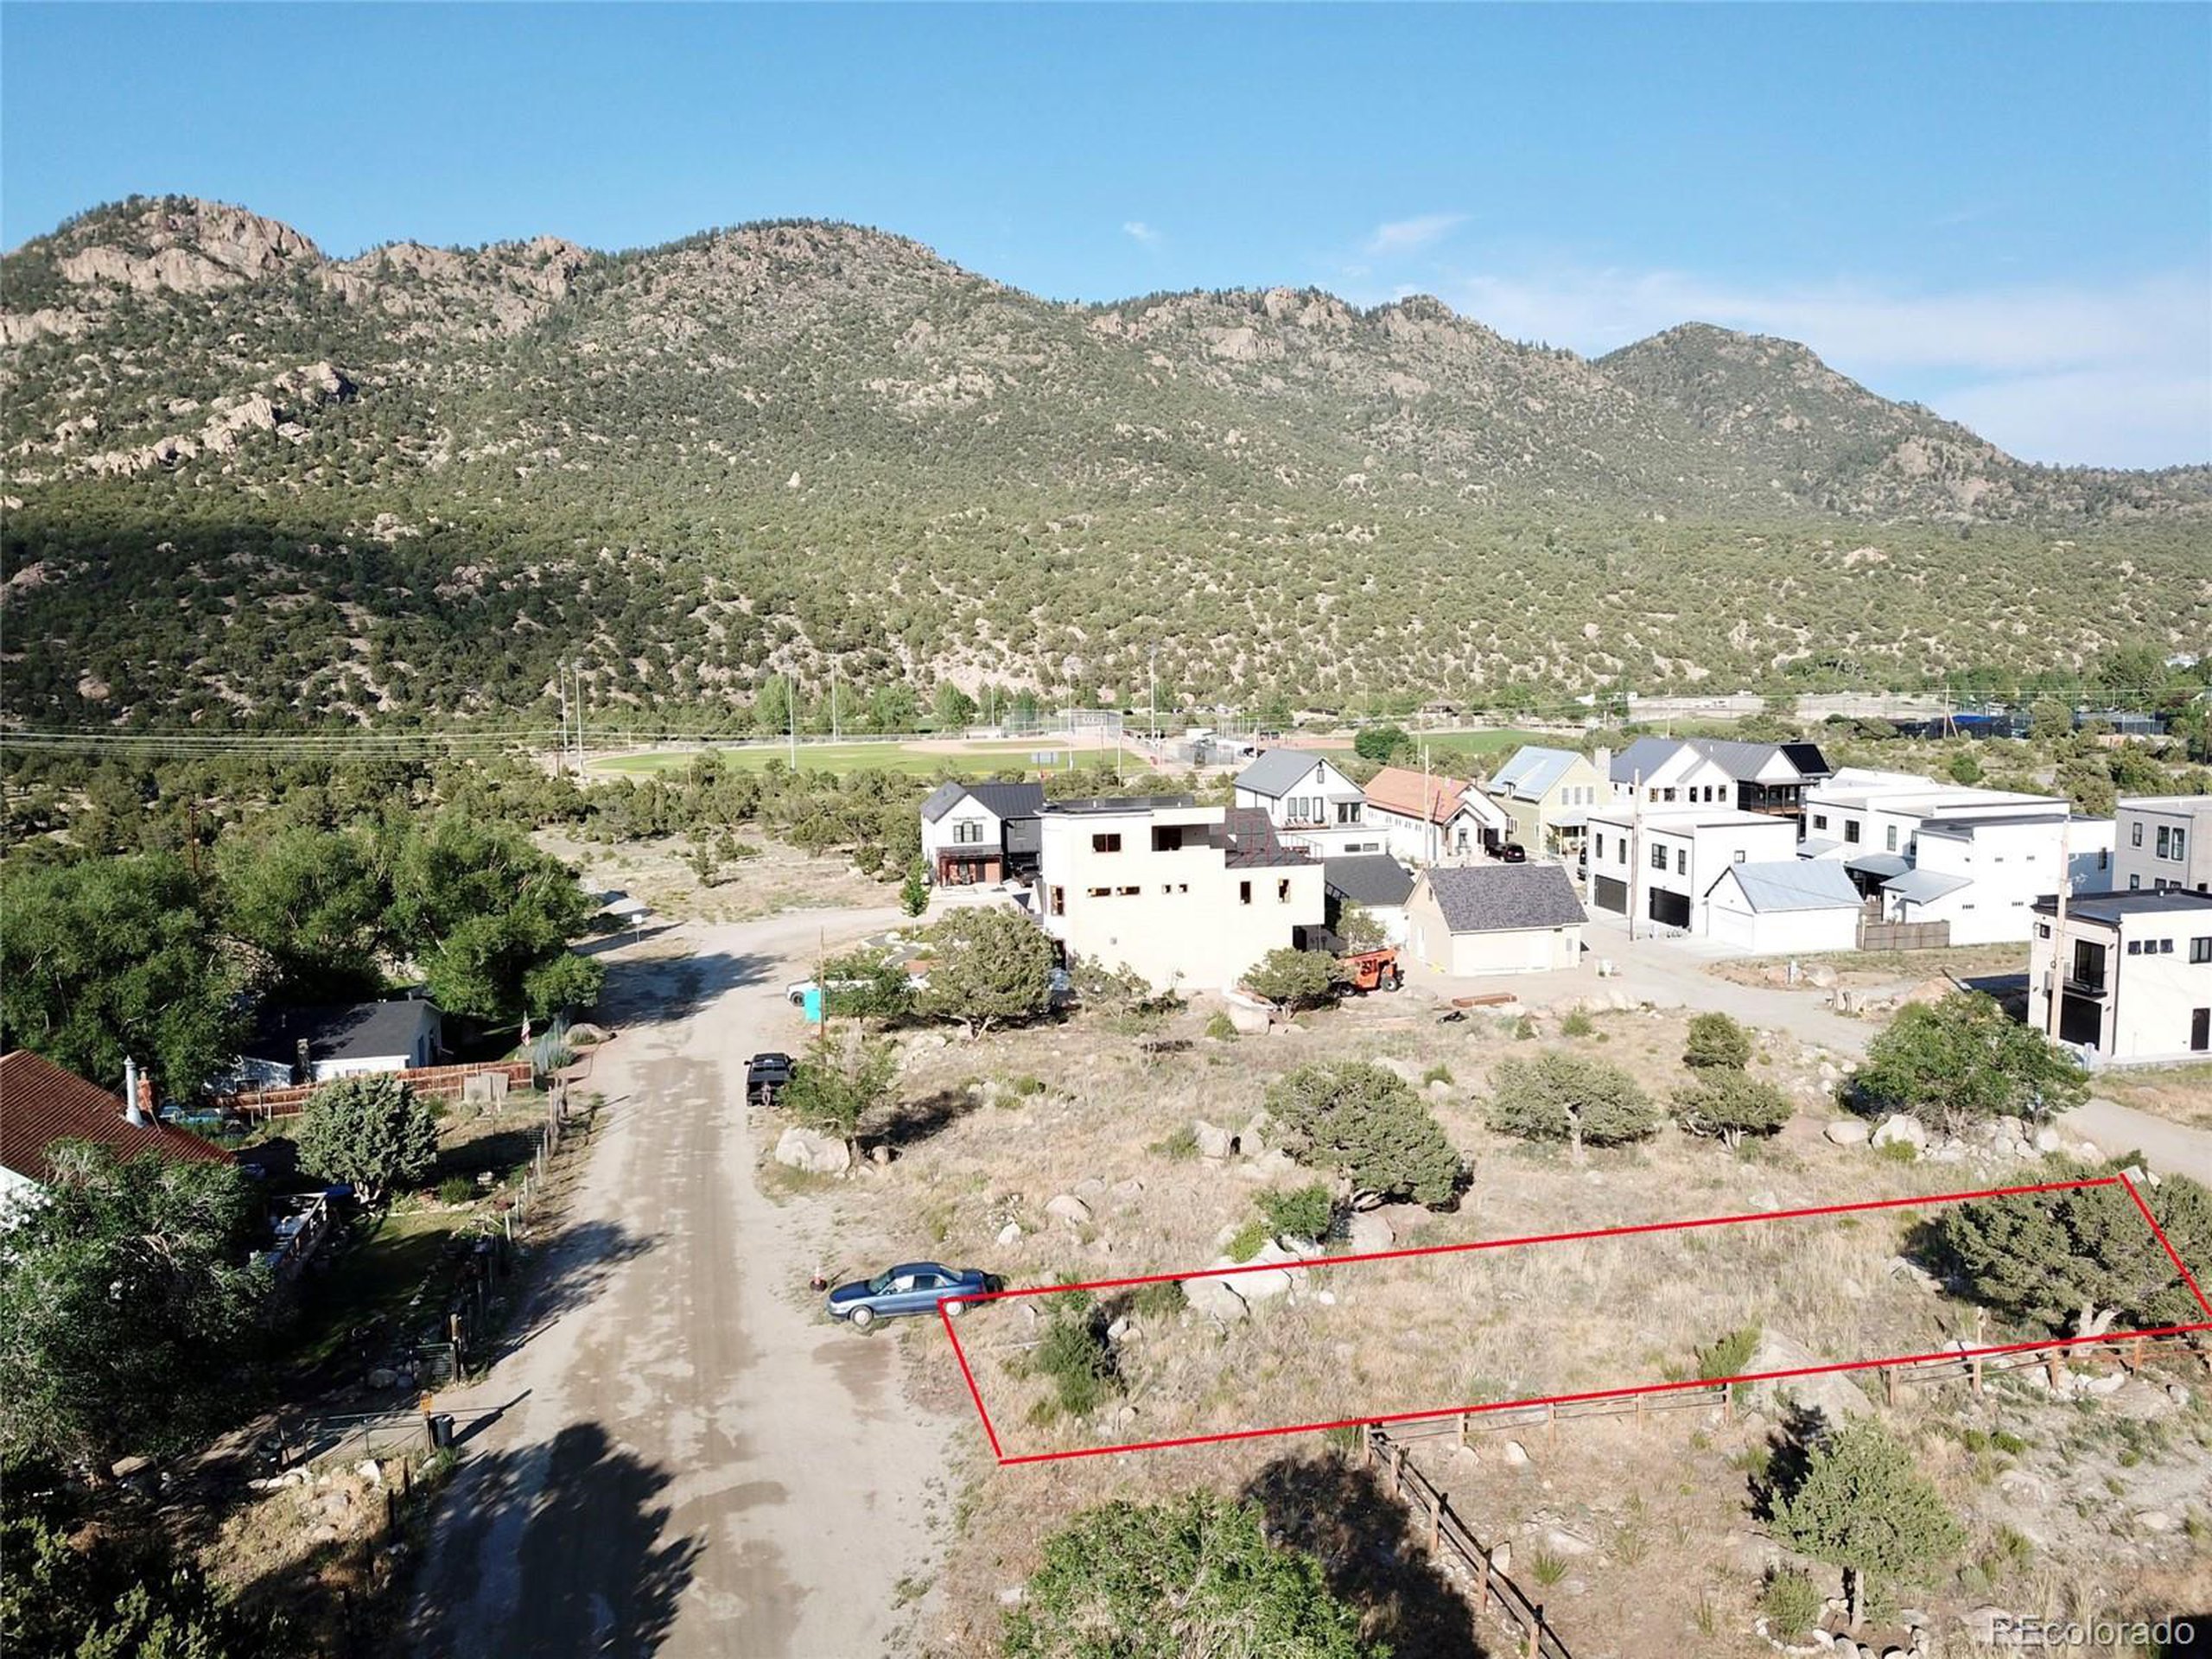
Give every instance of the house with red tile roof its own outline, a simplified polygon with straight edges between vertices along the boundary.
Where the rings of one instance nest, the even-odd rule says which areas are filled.
[[[1384,766],[1368,781],[1364,790],[1366,823],[1382,834],[1383,850],[1404,862],[1421,865],[1466,861],[1511,837],[1511,816],[1464,780],[1395,766]]]
[[[232,1154],[188,1133],[157,1122],[149,1104],[129,1113],[123,1099],[29,1051],[16,1050],[0,1057],[0,1227],[20,1208],[35,1203],[55,1174],[50,1152],[60,1141],[85,1141],[104,1146],[122,1160],[149,1153],[179,1161],[231,1162]]]

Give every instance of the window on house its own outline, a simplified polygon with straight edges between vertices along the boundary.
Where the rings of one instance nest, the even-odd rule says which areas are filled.
[[[1825,830],[1827,826],[1827,819],[1825,814],[1816,813],[1812,816],[1812,826],[1816,830]]]
[[[1135,886],[1127,886],[1120,887],[1116,890],[1118,896],[1131,897],[1139,896],[1141,889]]]
[[[1278,881],[1278,902],[1284,904],[1290,902],[1292,884],[1289,880],[1286,879]]]
[[[2139,820],[2131,823],[2131,845],[2139,849],[2143,845],[2144,836],[2144,825]]]
[[[1655,845],[1651,850],[1651,867],[1663,873],[1668,868],[1667,849],[1662,845]]]
[[[1677,791],[1672,787],[1668,787],[1662,791],[1664,801],[1670,803],[1675,802],[1677,796]]]
[[[1361,802],[1339,802],[1338,807],[1337,823],[1341,825],[1358,824],[1361,821]]]
[[[1063,887],[1054,886],[1050,890],[1049,911],[1052,915],[1063,916],[1065,912],[1065,891]]]
[[[2173,954],[2174,942],[2171,938],[2158,941],[2158,953],[2163,955]]]
[[[1895,852],[1897,847],[1897,827],[1894,825],[1888,825],[1885,830],[1885,851]]]
[[[1180,825],[1154,826],[1151,832],[1152,850],[1156,853],[1179,851],[1183,848],[1185,826]]]
[[[1105,887],[1087,888],[1087,897],[1102,899],[1111,896],[1112,889]]]
[[[2048,938],[2051,937],[2051,926],[2047,924],[2038,924],[2036,930],[2037,937],[2043,938]]]
[[[1686,849],[1677,849],[1675,857],[1675,868],[1677,875],[1687,875],[1688,860]]]
[[[1605,840],[1603,833],[1599,832],[1594,837],[1596,855],[1601,860],[1605,855]]]
[[[2130,940],[2126,943],[2126,950],[2127,955],[2135,956],[2142,954],[2143,942],[2137,940]]]
[[[2129,891],[2137,891],[2140,889],[2140,874],[2131,874],[2128,879]]]
[[[2172,833],[2172,847],[2171,856],[2177,862],[2184,859],[2185,850],[2186,831],[2180,828],[2175,828]]]
[[[1858,843],[1860,840],[1860,823],[1855,820],[1847,820],[1843,826],[1844,839],[1847,843]]]
[[[980,820],[965,820],[957,822],[954,826],[953,841],[956,844],[979,844],[982,839],[982,825]]]
[[[2098,853],[2097,868],[2101,872],[2109,869],[2111,855],[2109,849],[2100,849]]]
[[[2156,856],[2162,858],[2169,857],[2170,838],[2170,831],[2167,826],[2159,826],[2157,831],[2156,842]]]
[[[1732,861],[1738,863],[1746,862],[1746,850],[1738,847],[1732,855]]]
[[[1095,833],[1091,838],[1093,851],[1099,854],[1118,853],[1122,849],[1122,836],[1119,832]]]
[[[1249,906],[1252,903],[1252,885],[1249,880],[1239,882],[1239,901],[1241,905]]]
[[[2192,938],[2190,941],[2189,960],[2193,964],[2212,963],[2212,936]]]

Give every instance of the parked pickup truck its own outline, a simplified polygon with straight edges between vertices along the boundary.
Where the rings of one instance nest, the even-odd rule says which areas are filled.
[[[754,1055],[747,1064],[746,1074],[747,1098],[764,1106],[772,1104],[779,1092],[791,1081],[794,1062],[789,1055],[779,1052],[767,1052]]]

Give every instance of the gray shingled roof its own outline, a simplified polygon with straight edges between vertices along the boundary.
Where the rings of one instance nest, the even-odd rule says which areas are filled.
[[[1426,877],[1448,929],[1453,933],[1547,928],[1580,924],[1587,918],[1565,869],[1556,865],[1530,863],[1514,865],[1488,865],[1435,868]]]
[[[247,1049],[250,1057],[288,1063],[296,1058],[298,1040],[307,1039],[311,1059],[316,1062],[378,1058],[411,1055],[417,1038],[427,1032],[435,1037],[440,1026],[440,1011],[425,999],[409,999],[356,1004],[267,1009]]]
[[[1414,888],[1414,879],[1395,859],[1384,855],[1361,855],[1331,857],[1324,861],[1324,885],[1328,893],[1342,900],[1370,906],[1396,907],[1403,905]]]
[[[1752,861],[1731,865],[1719,880],[1735,877],[1753,912],[1770,912],[1859,906],[1862,899],[1840,862],[1793,859],[1785,861]]]
[[[1039,811],[1045,798],[1040,783],[965,783],[955,780],[942,784],[922,803],[921,814],[928,822],[937,823],[962,799],[972,798],[1001,820]]]
[[[1255,759],[1235,779],[1235,787],[1276,799],[1287,793],[1317,765],[1326,762],[1329,757],[1318,753],[1290,748],[1270,749]]]

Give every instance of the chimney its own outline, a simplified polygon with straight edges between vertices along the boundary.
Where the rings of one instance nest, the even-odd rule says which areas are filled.
[[[125,1121],[136,1127],[146,1127],[149,1120],[142,1103],[142,1082],[144,1096],[150,1096],[150,1084],[142,1080],[134,1058],[126,1056],[124,1065],[124,1115]]]

